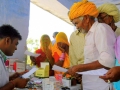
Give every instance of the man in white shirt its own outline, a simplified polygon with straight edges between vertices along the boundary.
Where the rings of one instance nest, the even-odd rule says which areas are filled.
[[[17,50],[18,41],[22,39],[22,38],[19,32],[11,26],[9,25],[2,25],[0,28],[0,90],[13,90],[14,88],[15,87],[20,88],[24,88],[26,85],[29,79],[24,79],[20,78],[20,75],[22,75],[22,73],[16,73],[9,77],[9,73],[5,66],[5,61],[7,60],[6,55],[8,56],[12,56],[15,50]]]
[[[81,0],[83,1],[74,3],[70,9],[69,14],[69,18],[74,25],[75,25],[77,29],[81,29],[80,28],[84,29],[87,33],[85,37],[84,55],[84,64],[82,64],[76,65],[70,68],[66,73],[71,74],[69,75],[75,76],[76,74],[76,72],[80,72],[93,70],[97,70],[98,71],[94,71],[94,73],[98,72],[102,74],[105,74],[103,73],[102,73],[102,69],[109,69],[113,67],[115,62],[114,46],[115,40],[116,40],[115,35],[113,31],[110,26],[107,25],[103,23],[98,23],[95,19],[98,15],[99,13],[95,4],[86,0]],[[112,90],[112,84],[107,83],[99,77],[99,75],[84,75],[82,76],[83,86],[83,90]],[[96,69],[101,69],[99,70]]]

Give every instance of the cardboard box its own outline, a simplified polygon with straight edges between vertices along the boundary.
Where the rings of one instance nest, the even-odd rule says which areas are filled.
[[[41,68],[40,68],[35,72],[35,76],[40,77],[49,77],[49,63],[47,62],[41,62]]]
[[[25,71],[25,62],[21,61],[18,61],[14,62],[14,63],[13,67],[16,72],[21,72]]]

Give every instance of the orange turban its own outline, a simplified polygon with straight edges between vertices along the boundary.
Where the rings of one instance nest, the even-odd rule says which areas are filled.
[[[97,17],[99,13],[95,4],[86,0],[82,0],[81,2],[77,2],[72,5],[69,12],[69,19],[72,20],[81,16],[88,15],[95,17]]]
[[[65,33],[63,32],[59,32],[56,36],[56,44],[58,42],[62,42],[68,45],[69,45],[68,39]]]

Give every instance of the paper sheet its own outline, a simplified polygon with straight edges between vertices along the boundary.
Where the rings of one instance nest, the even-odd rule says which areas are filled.
[[[101,69],[93,70],[82,72],[77,72],[78,74],[87,75],[97,75],[101,76],[107,73],[108,70],[107,70],[103,68]]]
[[[54,70],[62,72],[66,72],[68,70],[64,68],[56,65],[53,65],[52,71],[53,70]]]
[[[84,75],[99,75],[100,76],[106,74],[108,70],[107,70],[103,68],[101,69],[93,70],[82,72],[76,72],[76,73]],[[62,72],[66,72],[68,70],[66,69],[56,65],[53,65],[52,71],[53,70],[54,70]]]
[[[29,78],[29,76],[33,74],[37,69],[38,71],[38,69],[35,65],[30,71],[22,75],[22,78]]]
[[[27,50],[23,53],[30,56],[38,57],[40,54],[33,53]]]

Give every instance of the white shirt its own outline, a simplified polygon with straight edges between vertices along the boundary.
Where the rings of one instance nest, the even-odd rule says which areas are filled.
[[[85,41],[84,53],[85,59],[84,63],[88,63],[98,60],[101,65],[102,63],[102,65],[110,68],[114,66],[115,60],[114,46],[116,39],[115,33],[113,31],[110,26],[107,25],[107,24],[95,22],[92,26],[88,33],[86,34]]]
[[[85,40],[84,54],[85,58],[84,63],[87,64],[85,63],[90,63],[98,60],[101,65],[102,63],[102,65],[110,68],[114,66],[115,60],[114,48],[114,44],[116,40],[115,34],[111,28],[111,27],[106,24],[102,23],[95,22],[90,29],[86,35]],[[82,78],[83,84],[83,90],[109,90],[109,87],[112,85],[105,82],[105,81],[99,78],[99,76],[85,75],[84,74]]]
[[[4,61],[1,55],[0,56],[0,87],[2,87],[9,82],[9,73],[5,66]]]

